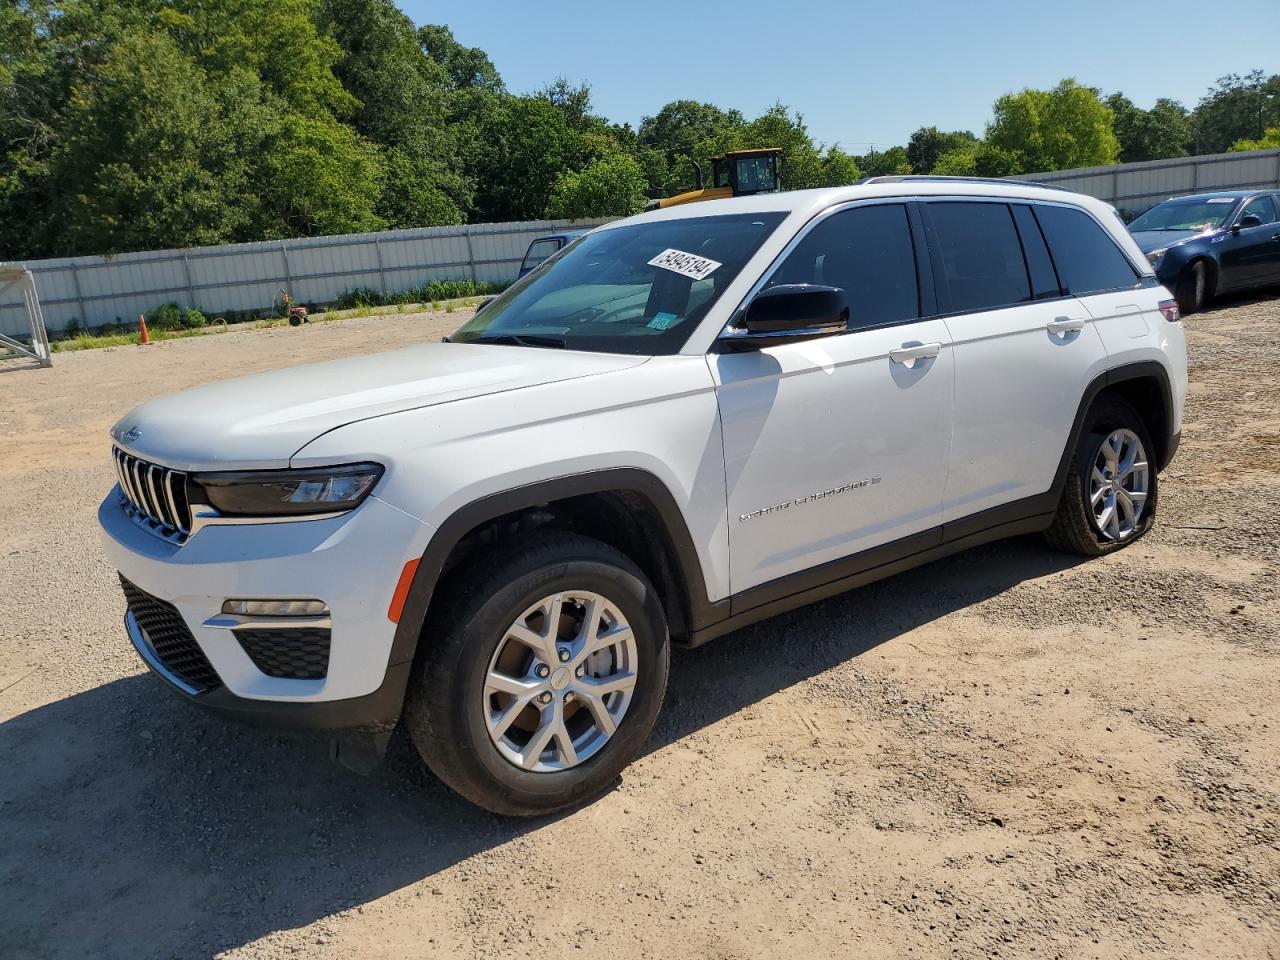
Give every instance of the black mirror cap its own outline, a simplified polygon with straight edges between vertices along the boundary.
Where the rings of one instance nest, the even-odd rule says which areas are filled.
[[[1262,225],[1261,217],[1255,214],[1247,214],[1240,219],[1236,226],[1239,228],[1250,228],[1257,227]]]
[[[745,329],[751,334],[782,334],[805,331],[840,332],[847,329],[850,313],[844,291],[836,287],[812,284],[787,284],[767,288],[758,293],[746,308],[744,319]]]

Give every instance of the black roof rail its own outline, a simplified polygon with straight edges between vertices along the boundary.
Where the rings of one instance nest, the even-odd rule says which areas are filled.
[[[907,175],[890,175],[870,176],[857,180],[854,185],[861,185],[879,183],[916,182],[956,182],[1013,185],[1028,186],[1067,192],[1074,192],[1068,188],[1037,181],[991,177],[906,174]]]

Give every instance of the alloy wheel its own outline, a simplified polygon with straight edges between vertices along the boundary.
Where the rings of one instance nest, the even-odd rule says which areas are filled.
[[[618,606],[598,593],[572,590],[549,595],[525,610],[506,630],[492,656],[483,686],[483,710],[490,739],[505,759],[520,768],[535,772],[555,772],[573,768],[600,751],[613,735],[631,703],[637,676],[637,648],[633,631]]]
[[[1131,430],[1121,428],[1115,430],[1104,439],[1094,458],[1089,487],[1090,507],[1096,529],[1106,540],[1119,541],[1132,536],[1137,529],[1144,512],[1149,492],[1150,470],[1145,449],[1139,437]]]

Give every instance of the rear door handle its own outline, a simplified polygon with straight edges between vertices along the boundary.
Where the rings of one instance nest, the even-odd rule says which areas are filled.
[[[1085,325],[1085,319],[1076,319],[1064,316],[1059,316],[1048,322],[1046,326],[1049,331],[1055,334],[1063,334],[1082,330]]]
[[[1270,239],[1273,241],[1280,241],[1280,233],[1274,235],[1272,235]]]
[[[927,344],[916,342],[910,342],[889,351],[889,357],[893,363],[913,365],[915,361],[935,357],[939,355],[941,348],[941,343],[931,343]]]

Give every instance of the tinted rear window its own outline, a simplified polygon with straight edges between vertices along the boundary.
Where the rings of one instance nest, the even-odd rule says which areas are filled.
[[[1009,207],[1000,203],[976,202],[935,202],[928,203],[930,214],[943,262],[944,283],[948,293],[946,312],[968,312],[998,308],[1031,300],[1031,288],[1020,242]]]
[[[1070,294],[1079,295],[1102,291],[1131,288],[1136,285],[1139,275],[1128,259],[1102,227],[1089,216],[1081,211],[1064,207],[1037,205],[1035,212],[1049,246],[1062,284]]]

